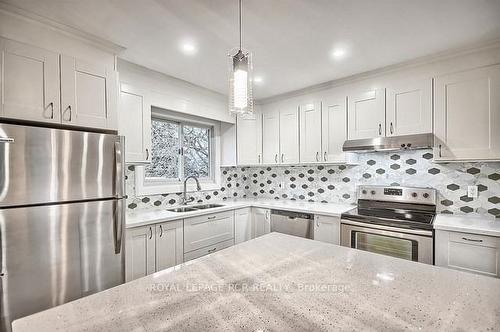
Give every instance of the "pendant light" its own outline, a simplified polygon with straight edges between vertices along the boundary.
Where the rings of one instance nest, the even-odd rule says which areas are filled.
[[[253,113],[252,78],[252,68],[251,53],[242,49],[242,0],[239,0],[239,48],[232,49],[228,55],[229,61],[229,112],[235,114],[249,114]]]

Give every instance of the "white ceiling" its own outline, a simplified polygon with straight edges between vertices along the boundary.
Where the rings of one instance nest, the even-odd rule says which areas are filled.
[[[243,0],[243,46],[253,52],[255,74],[263,77],[263,82],[254,88],[255,98],[260,99],[400,62],[481,41],[500,37],[500,0],[255,0]],[[237,45],[237,0],[5,0],[13,5],[114,42],[128,48],[119,56],[124,59],[222,93],[227,90],[227,52]],[[179,44],[185,40],[193,42],[199,48],[195,55],[187,56],[179,50]],[[336,60],[331,57],[331,50],[337,46],[346,50],[346,57]]]

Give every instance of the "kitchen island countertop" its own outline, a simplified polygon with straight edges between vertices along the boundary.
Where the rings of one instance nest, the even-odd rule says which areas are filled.
[[[87,331],[228,330],[414,330],[464,330],[500,330],[500,280],[366,252],[277,233],[271,233],[258,238],[82,299],[17,320],[13,324],[14,332],[37,331]]]

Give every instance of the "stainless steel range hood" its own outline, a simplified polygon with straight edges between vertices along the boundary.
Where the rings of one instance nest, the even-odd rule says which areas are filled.
[[[434,135],[430,133],[423,134],[409,135],[385,137],[380,137],[368,139],[346,140],[343,146],[343,151],[348,152],[366,152],[385,151],[389,151],[432,148],[434,140]]]

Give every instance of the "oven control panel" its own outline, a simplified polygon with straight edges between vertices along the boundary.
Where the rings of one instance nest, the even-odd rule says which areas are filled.
[[[436,190],[432,188],[406,187],[379,186],[363,185],[358,187],[357,193],[358,195],[358,199],[370,200],[387,201],[435,205],[436,203]]]

